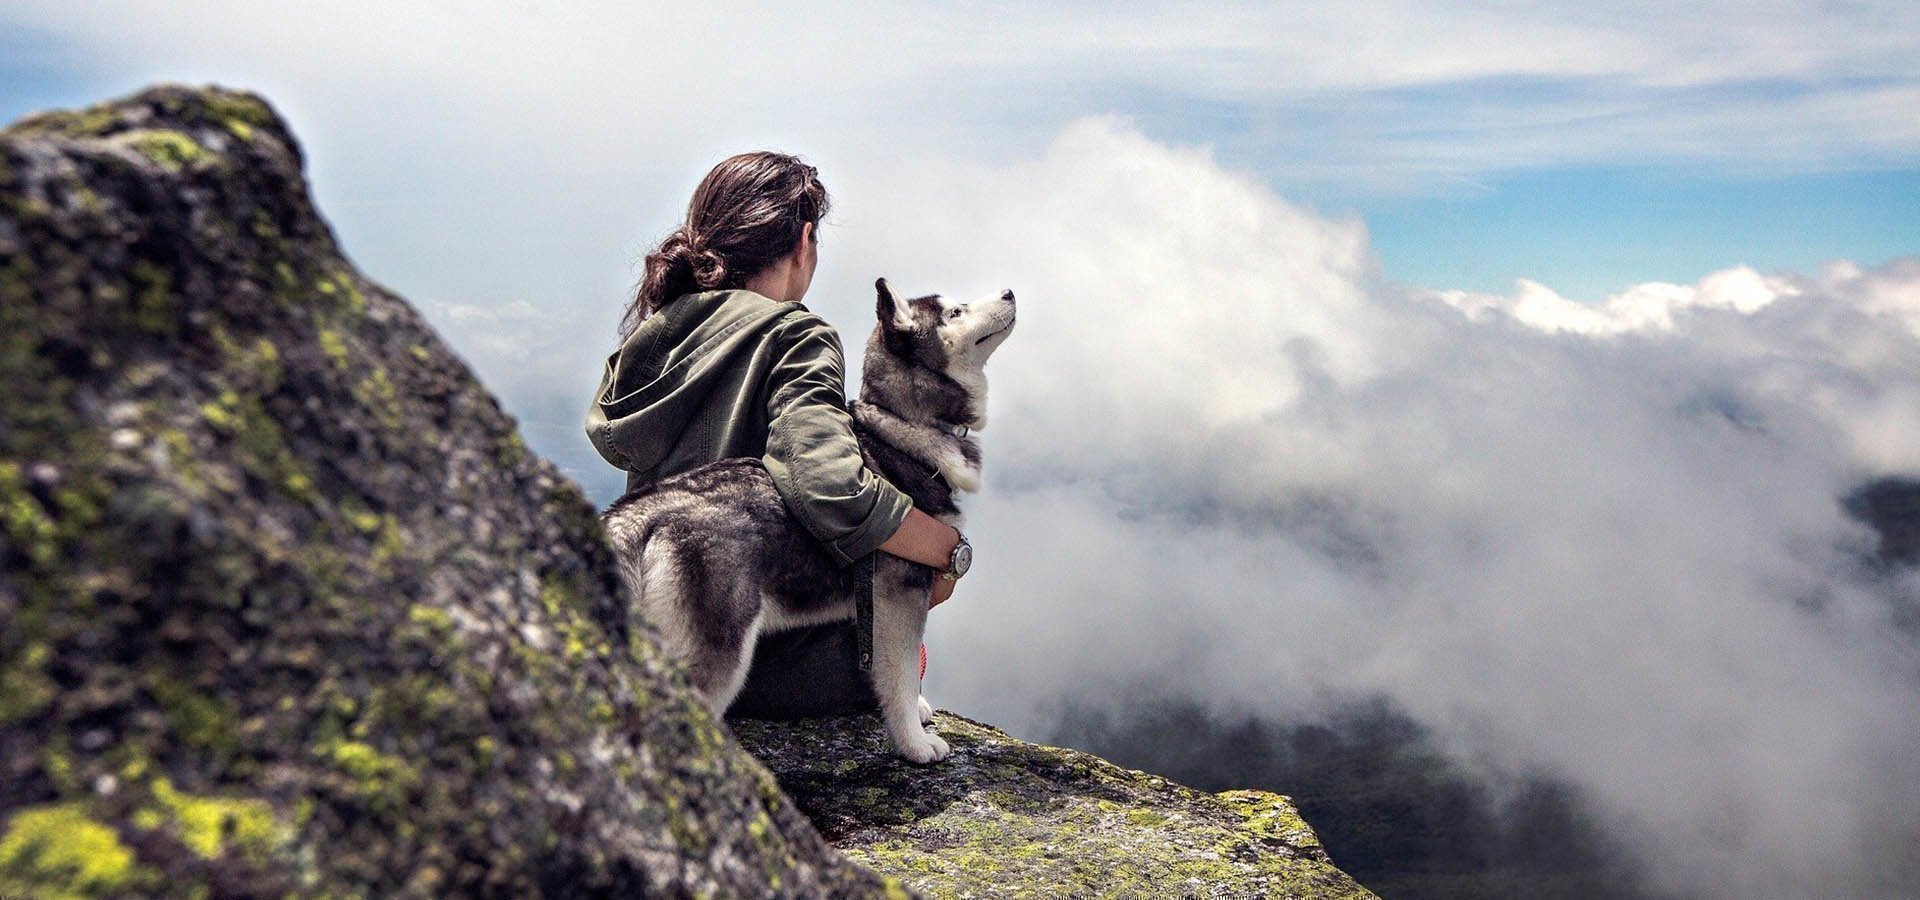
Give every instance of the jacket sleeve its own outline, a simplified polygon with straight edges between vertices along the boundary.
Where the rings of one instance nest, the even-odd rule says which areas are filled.
[[[843,566],[869,554],[893,535],[912,508],[910,498],[865,466],[845,403],[842,348],[835,332],[820,319],[805,315],[784,329],[784,345],[770,375],[767,451],[762,460],[787,508]]]

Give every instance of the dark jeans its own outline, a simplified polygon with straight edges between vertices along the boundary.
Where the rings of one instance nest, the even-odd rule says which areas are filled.
[[[867,674],[858,670],[856,622],[849,620],[799,628],[762,636],[758,641],[746,683],[725,714],[729,717],[780,720],[845,715],[879,708]]]

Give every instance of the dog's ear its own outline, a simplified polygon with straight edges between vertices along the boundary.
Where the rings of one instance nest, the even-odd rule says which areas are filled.
[[[914,327],[911,309],[902,306],[883,276],[875,281],[877,296],[876,313],[880,323],[893,330],[908,331]]]

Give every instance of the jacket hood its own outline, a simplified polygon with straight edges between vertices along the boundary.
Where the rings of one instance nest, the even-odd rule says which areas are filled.
[[[778,302],[748,290],[728,290],[682,295],[642,321],[606,362],[600,389],[588,414],[587,431],[597,451],[610,462],[631,472],[650,472],[658,467],[703,408],[714,386],[726,380],[738,355],[755,351],[764,333],[791,312],[804,309],[799,302]]]

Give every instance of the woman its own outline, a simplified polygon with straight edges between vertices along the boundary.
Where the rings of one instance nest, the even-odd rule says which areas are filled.
[[[834,329],[801,305],[818,261],[818,230],[829,200],[814,168],[791,156],[762,151],[733,156],[714,167],[695,189],[684,222],[646,257],[644,278],[625,314],[620,349],[610,357],[585,427],[600,455],[628,472],[628,490],[726,457],[761,457],[789,511],[844,566],[877,550],[950,573],[960,533],[913,507],[904,494],[865,468],[846,408],[842,346]],[[761,637],[747,682],[728,714],[777,718],[848,713],[878,705],[866,678],[856,670],[853,624],[843,621]],[[943,603],[954,587],[956,576],[934,579],[930,604]]]

